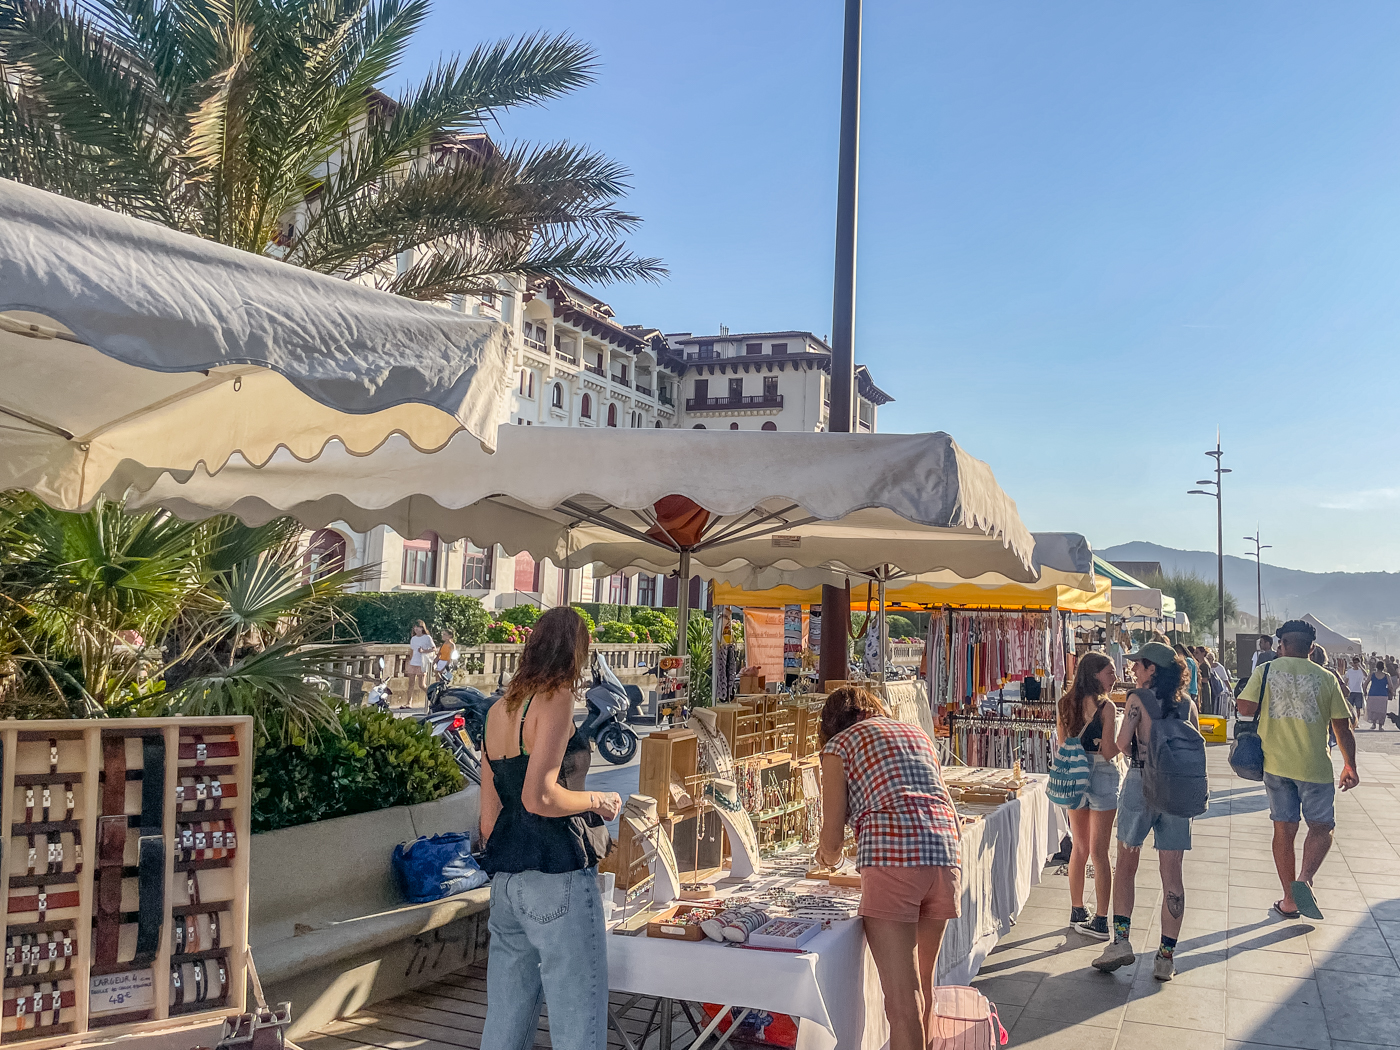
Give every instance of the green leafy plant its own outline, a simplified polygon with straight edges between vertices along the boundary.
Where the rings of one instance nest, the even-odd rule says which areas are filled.
[[[488,624],[485,633],[486,642],[494,644],[524,644],[528,637],[528,629],[507,621],[493,621]]]
[[[443,629],[453,630],[458,646],[476,646],[486,640],[486,628],[493,618],[477,597],[439,592],[360,592],[345,595],[336,604],[352,636],[373,643],[407,645],[413,623],[422,619],[435,639],[440,637]]]
[[[693,706],[710,706],[713,702],[712,669],[712,657],[713,649],[712,638],[713,628],[711,620],[706,616],[692,613],[687,628],[687,651],[691,661],[690,676],[690,698]]]
[[[462,789],[464,781],[453,757],[424,724],[368,709],[338,705],[333,712],[340,732],[282,744],[266,743],[254,755],[252,818],[253,831],[260,832],[394,806],[428,802]]]
[[[588,611],[579,605],[575,605],[571,607],[581,616],[591,637],[596,627],[595,621]]]
[[[638,640],[637,631],[630,625],[616,621],[611,621],[598,624],[594,632],[594,639],[599,642],[611,644],[635,644]]]
[[[497,617],[500,621],[524,627],[532,627],[542,615],[542,611],[537,606],[530,604],[521,604],[500,612]]]
[[[634,255],[620,239],[640,222],[616,204],[628,187],[628,171],[598,153],[573,144],[494,146],[482,134],[504,111],[557,99],[594,81],[597,54],[571,36],[538,34],[479,46],[465,57],[449,57],[394,99],[381,90],[429,12],[428,0],[360,0],[350,3],[181,0],[7,0],[0,4],[0,175],[314,270],[377,283],[398,294],[426,300],[494,292],[499,274],[554,275],[590,282],[661,277],[659,261]]]
[[[914,624],[905,617],[897,615],[887,615],[887,627],[890,638],[896,638],[900,639],[918,637]]]
[[[669,649],[674,647],[677,633],[677,625],[674,619],[661,610],[642,607],[632,611],[631,627],[645,634],[645,640]]]

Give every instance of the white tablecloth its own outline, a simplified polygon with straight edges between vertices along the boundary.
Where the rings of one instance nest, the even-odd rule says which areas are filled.
[[[608,935],[610,989],[726,1005],[751,1006],[800,1018],[798,1050],[880,1050],[889,1039],[878,976],[864,939],[862,924],[859,919],[836,923],[809,942],[803,954],[758,951],[703,942],[673,942],[655,938]],[[1044,777],[1034,777],[1018,797],[963,833],[963,915],[948,925],[937,969],[939,984],[967,984],[1028,898],[1031,886],[1039,882],[1045,856],[1049,818]]]

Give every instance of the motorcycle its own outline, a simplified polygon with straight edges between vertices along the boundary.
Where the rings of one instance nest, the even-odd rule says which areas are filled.
[[[384,713],[392,713],[391,703],[392,691],[388,681],[385,677],[386,661],[381,656],[377,661],[378,679],[361,701],[361,705],[366,705]]]
[[[467,720],[460,711],[448,710],[426,714],[419,719],[431,729],[433,736],[439,738],[458,764],[459,768],[469,783],[480,785],[481,767],[479,754],[480,739],[473,741],[469,734]]]
[[[487,715],[490,708],[504,693],[504,676],[499,677],[495,692],[489,695],[471,686],[451,684],[454,665],[450,664],[439,672],[437,681],[427,688],[427,714],[430,718],[435,715],[454,712],[461,715],[464,720],[465,729],[476,748],[480,749],[485,729]]]
[[[618,765],[625,764],[636,754],[639,744],[639,737],[624,719],[631,704],[631,698],[602,655],[595,652],[592,657],[592,684],[585,694],[587,713],[580,729],[597,747],[600,755],[608,762]]]

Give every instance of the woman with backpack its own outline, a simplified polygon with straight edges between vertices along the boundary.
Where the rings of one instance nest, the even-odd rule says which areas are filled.
[[[1109,849],[1123,775],[1117,745],[1117,708],[1108,696],[1116,682],[1116,671],[1111,659],[1100,653],[1088,653],[1080,660],[1072,685],[1057,703],[1056,748],[1077,737],[1090,762],[1089,786],[1080,804],[1067,809],[1073,842],[1069,865],[1071,905],[1070,925],[1087,936],[1106,941],[1112,936],[1108,920],[1112,897],[1112,872]],[[1086,865],[1092,855],[1095,874],[1096,912],[1091,919],[1084,905]]]

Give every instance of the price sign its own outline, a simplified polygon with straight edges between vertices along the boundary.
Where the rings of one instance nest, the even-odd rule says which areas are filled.
[[[93,1015],[150,1009],[154,1006],[154,987],[152,969],[92,976],[90,980],[90,994],[89,1013]]]

